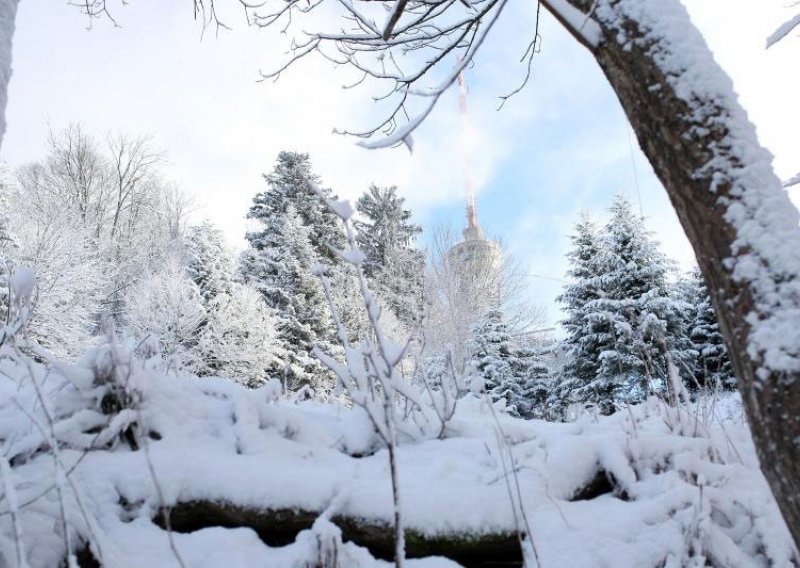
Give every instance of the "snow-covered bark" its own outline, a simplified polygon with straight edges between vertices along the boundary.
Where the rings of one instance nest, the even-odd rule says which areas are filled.
[[[679,0],[652,2],[641,0],[568,0],[570,4],[588,14],[602,28],[603,42],[589,47],[615,90],[645,152],[666,189],[692,245],[709,287],[740,385],[762,467],[796,541],[800,542],[800,411],[800,247],[800,218],[772,168],[770,154],[759,145],[754,128],[738,101],[729,78],[723,73]]]
[[[800,25],[800,13],[798,13],[778,27],[767,39],[767,49],[783,39],[796,28]]]
[[[11,78],[12,71],[11,67],[12,51],[12,44],[18,0],[0,0],[0,146],[1,146],[6,127],[5,111],[7,103],[8,91],[8,85]]]

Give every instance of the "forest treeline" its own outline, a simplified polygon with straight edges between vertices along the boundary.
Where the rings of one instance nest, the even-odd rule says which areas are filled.
[[[101,141],[76,124],[51,134],[44,159],[4,173],[0,206],[0,266],[6,278],[18,267],[31,266],[38,277],[33,313],[25,332],[31,345],[60,357],[77,357],[109,332],[127,340],[144,357],[156,359],[167,373],[225,376],[252,388],[277,377],[291,395],[324,399],[338,395],[334,373],[313,354],[314,347],[339,358],[343,352],[319,276],[331,281],[332,299],[351,342],[369,339],[373,331],[365,315],[353,263],[336,255],[345,245],[341,222],[324,200],[336,196],[314,172],[308,154],[281,151],[246,214],[253,222],[244,251],[234,255],[221,230],[208,221],[191,224],[192,198],[164,176],[164,160],[148,139],[111,134]],[[425,252],[417,247],[421,230],[396,188],[371,185],[356,202],[355,238],[364,257],[361,267],[382,308],[381,327],[398,342],[412,338],[401,369],[408,380],[442,385],[444,375],[459,375],[472,389],[481,388],[514,415],[563,420],[574,405],[591,406],[605,414],[650,396],[687,397],[702,389],[734,388],[735,380],[708,294],[698,270],[679,275],[623,195],[615,197],[603,227],[584,214],[575,224],[570,251],[568,281],[561,296],[564,336],[556,339],[542,334],[542,310],[532,303],[518,264],[501,249],[499,262],[475,271],[479,307],[463,299],[463,277],[449,252],[456,240],[447,229],[438,229]]]

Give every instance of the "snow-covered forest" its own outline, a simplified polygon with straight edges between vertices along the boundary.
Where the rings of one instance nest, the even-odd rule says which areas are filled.
[[[775,173],[734,93],[678,0],[540,0],[535,7],[547,10],[594,56],[620,99],[639,143],[675,207],[698,261],[690,270],[670,258],[629,192],[609,188],[605,206],[572,218],[557,306],[542,306],[523,265],[499,236],[484,236],[469,179],[466,227],[423,226],[400,186],[369,183],[348,201],[318,173],[313,155],[289,148],[264,159],[261,177],[252,179],[249,209],[242,212],[239,247],[197,206],[195,194],[172,176],[168,156],[151,135],[90,128],[79,123],[50,128],[43,152],[35,161],[1,166],[0,196],[0,567],[276,566],[319,567],[423,566],[628,567],[779,567],[800,565],[799,448],[800,216]],[[418,129],[450,86],[461,84],[461,110],[466,108],[465,72],[507,0],[342,2],[342,15],[313,19],[323,3],[241,4],[249,23],[268,32],[308,24],[303,41],[292,40],[287,68],[314,54],[394,86],[384,98],[401,100],[381,126],[354,134],[367,153],[393,146],[413,152]],[[0,0],[0,102],[5,103],[16,0]],[[92,22],[116,19],[123,8],[95,0],[71,6]],[[195,15],[205,30],[228,28],[214,2],[194,1]],[[788,42],[800,21],[791,14],[766,45]],[[435,87],[421,88],[422,77],[439,77]]]

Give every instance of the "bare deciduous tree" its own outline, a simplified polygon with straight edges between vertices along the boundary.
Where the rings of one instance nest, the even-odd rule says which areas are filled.
[[[428,313],[425,322],[426,348],[430,354],[453,350],[454,364],[460,369],[465,359],[465,345],[471,336],[472,327],[481,319],[490,308],[499,307],[513,335],[520,341],[527,341],[533,331],[542,326],[545,320],[543,308],[532,301],[525,269],[506,251],[502,242],[488,242],[495,254],[476,258],[466,266],[462,265],[452,252],[459,241],[449,226],[441,225],[434,229],[431,243],[428,253],[428,266],[425,285],[425,294]]]

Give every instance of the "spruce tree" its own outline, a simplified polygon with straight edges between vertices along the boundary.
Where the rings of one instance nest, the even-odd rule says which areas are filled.
[[[571,237],[572,247],[567,256],[570,266],[567,273],[569,281],[558,299],[564,306],[565,318],[561,322],[567,333],[562,345],[566,352],[567,360],[561,374],[561,379],[555,386],[552,395],[566,404],[571,401],[595,404],[605,414],[612,412],[615,387],[613,383],[598,379],[601,354],[612,347],[611,324],[596,302],[602,297],[603,251],[604,242],[600,237],[598,227],[586,213],[582,213]]]
[[[519,373],[519,363],[508,327],[503,321],[501,310],[492,308],[473,328],[468,348],[471,355],[468,364],[483,381],[485,391],[493,401],[503,400],[512,415],[521,416],[525,411],[523,400],[523,386]]]
[[[332,212],[324,201],[323,197],[334,197],[329,189],[321,187],[321,180],[311,169],[309,154],[283,151],[278,155],[277,162],[272,172],[263,176],[269,188],[255,196],[247,217],[265,223],[277,216],[285,214],[291,205],[303,226],[308,227],[308,240],[316,255],[327,262],[336,264],[336,257],[331,251],[331,247],[343,250],[345,241],[338,217]],[[257,232],[247,235],[248,241],[259,237]],[[315,188],[322,193],[322,197],[315,192]]]
[[[263,218],[264,228],[257,233],[249,233],[250,248],[243,254],[241,271],[246,281],[262,294],[268,307],[275,311],[278,347],[277,355],[282,361],[280,365],[271,369],[273,375],[285,378],[288,388],[293,390],[308,384],[320,393],[330,390],[334,384],[331,374],[311,353],[315,345],[330,353],[336,351],[331,344],[334,333],[333,325],[320,283],[310,270],[321,261],[311,242],[311,230],[302,221],[290,203],[284,212]]]
[[[204,220],[201,224],[190,228],[186,237],[187,273],[192,280],[198,287],[205,302],[209,303],[218,295],[224,293],[230,293],[233,279],[235,265],[234,260],[226,245],[223,233],[208,220]]]
[[[363,266],[366,275],[373,283],[377,294],[402,323],[409,327],[418,324],[422,307],[424,264],[424,258],[421,252],[414,247],[415,239],[422,229],[411,221],[411,212],[404,207],[404,199],[398,196],[396,187],[381,188],[373,184],[366,193],[358,199],[357,209],[364,219],[355,223],[359,247],[367,257]]]
[[[520,416],[528,418],[555,419],[558,415],[558,409],[552,408],[552,398],[554,383],[551,371],[538,350],[532,347],[525,346],[518,348],[512,361],[512,369],[520,385],[519,399],[517,405],[517,410]]]
[[[331,191],[321,187],[319,177],[312,172],[309,155],[295,152],[281,152],[272,173],[264,175],[268,188],[254,197],[248,216],[262,224],[262,230],[249,232],[246,237],[251,247],[244,253],[241,268],[243,278],[261,292],[268,306],[276,312],[279,349],[283,367],[277,370],[286,380],[288,388],[296,388],[309,383],[318,393],[329,391],[333,384],[333,375],[310,354],[315,344],[328,353],[335,353],[335,331],[320,284],[311,267],[325,263],[335,289],[346,288],[353,278],[332,249],[344,249],[345,239],[338,219],[325,202],[325,197],[333,197]],[[337,303],[354,302],[354,294],[337,294]],[[349,306],[339,306],[344,314],[355,313]]]
[[[611,218],[606,227],[605,243],[600,264],[601,272],[598,281],[598,298],[588,302],[597,319],[607,319],[608,335],[599,358],[599,366],[594,380],[600,387],[613,393],[617,401],[631,403],[641,402],[648,394],[664,389],[667,384],[667,359],[675,353],[676,341],[680,336],[680,313],[668,292],[667,275],[670,265],[645,227],[643,221],[632,212],[630,203],[623,195],[617,195],[611,207]]]
[[[693,372],[685,384],[690,391],[709,388],[736,389],[736,380],[726,346],[720,330],[718,321],[712,305],[709,293],[699,269],[695,267],[688,275],[679,289],[683,300],[689,307],[687,327],[688,339],[696,355],[693,368]]]

